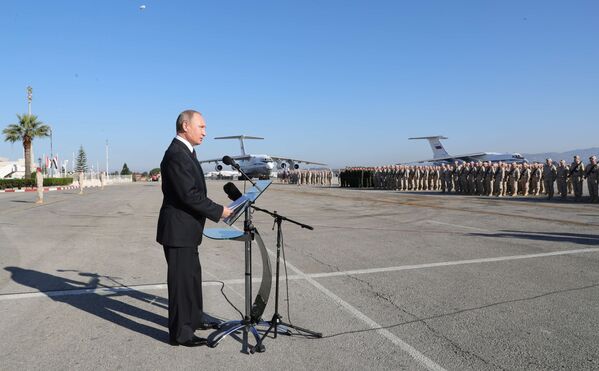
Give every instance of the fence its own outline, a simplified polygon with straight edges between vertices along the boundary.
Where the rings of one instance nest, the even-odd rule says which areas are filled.
[[[118,184],[133,183],[133,175],[112,175],[108,174],[105,179],[105,185]],[[92,187],[101,185],[100,178],[100,173],[94,172],[84,173],[84,187]],[[73,175],[75,185],[78,185],[78,173]]]

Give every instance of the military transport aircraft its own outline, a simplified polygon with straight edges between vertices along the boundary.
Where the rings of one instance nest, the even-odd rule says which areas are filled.
[[[273,156],[262,154],[247,154],[244,145],[244,139],[257,139],[261,140],[265,138],[242,135],[237,135],[235,136],[217,137],[213,139],[238,139],[240,143],[241,154],[237,156],[231,156],[240,166],[243,171],[250,177],[255,178],[269,178],[271,173],[277,169],[283,170],[287,168],[292,169],[298,169],[300,164],[309,164],[326,166],[326,164],[277,156]],[[215,170],[220,171],[223,169],[222,158],[214,159],[200,161],[200,163],[215,163]]]
[[[407,138],[410,140],[417,140],[424,139],[428,140],[433,152],[433,159],[418,161],[419,162],[448,163],[456,161],[463,162],[501,162],[510,163],[515,162],[517,163],[528,162],[528,160],[518,153],[479,152],[460,155],[450,155],[443,146],[440,140],[449,138],[442,136],[429,136],[425,137],[417,137]]]

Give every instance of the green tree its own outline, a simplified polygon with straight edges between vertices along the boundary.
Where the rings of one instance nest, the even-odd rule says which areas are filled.
[[[37,137],[46,137],[50,135],[51,128],[40,121],[38,121],[38,116],[26,114],[20,115],[17,114],[19,124],[10,124],[2,131],[5,137],[5,141],[13,142],[21,141],[23,145],[25,156],[25,178],[30,177],[31,172],[31,151],[33,139]]]
[[[132,174],[128,167],[126,163],[125,162],[121,171],[120,175],[130,175]]]
[[[88,168],[87,163],[87,156],[81,144],[76,160],[76,164],[75,169],[78,172],[86,172]]]
[[[160,168],[152,168],[154,169],[150,170],[149,175],[152,176],[160,173]]]

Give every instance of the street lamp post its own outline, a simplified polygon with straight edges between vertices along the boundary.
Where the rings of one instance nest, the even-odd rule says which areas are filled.
[[[26,90],[27,90],[28,111],[28,115],[31,116],[31,108],[32,96],[32,92],[33,90],[31,86],[27,86]],[[31,154],[31,158],[34,159],[33,149],[33,145],[31,145],[31,150],[30,148]],[[23,158],[26,159],[25,153],[25,149],[23,149]],[[25,178],[29,178],[29,174],[25,174]]]
[[[106,139],[106,144],[105,148],[106,156],[106,179],[108,179],[108,139]]]
[[[28,109],[28,114],[31,115],[31,111],[32,93],[32,88],[33,87],[29,86],[27,88]]]

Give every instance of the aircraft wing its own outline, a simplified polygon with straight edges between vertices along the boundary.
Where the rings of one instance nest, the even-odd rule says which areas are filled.
[[[278,162],[289,162],[298,163],[311,164],[316,165],[327,166],[327,164],[302,160],[289,158],[276,156],[270,156],[272,159]]]
[[[205,163],[212,163],[210,162],[217,163],[223,163],[222,158],[219,158],[215,159],[203,160],[199,161],[200,164]],[[250,159],[250,156],[248,155],[244,156],[231,156],[231,158],[237,161],[238,160],[246,160]]]
[[[460,155],[452,156],[440,157],[432,159],[418,161],[419,163],[430,162],[451,161],[457,161],[455,160],[464,161],[474,161],[479,159],[477,158],[486,155],[486,153],[484,152],[477,152],[479,153],[475,153]]]

